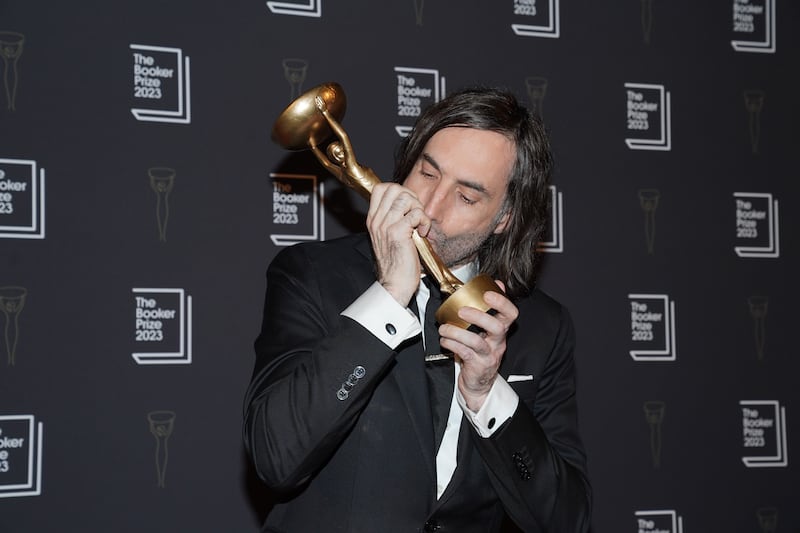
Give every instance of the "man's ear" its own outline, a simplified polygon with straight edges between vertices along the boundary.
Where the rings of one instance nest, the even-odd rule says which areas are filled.
[[[499,234],[503,233],[506,229],[511,215],[511,211],[509,210],[503,214],[495,228],[493,234]]]

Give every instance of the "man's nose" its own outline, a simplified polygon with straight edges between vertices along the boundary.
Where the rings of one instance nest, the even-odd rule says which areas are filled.
[[[434,221],[441,222],[445,212],[446,204],[445,205],[446,193],[445,189],[440,183],[437,186],[433,188],[424,205],[426,214]]]

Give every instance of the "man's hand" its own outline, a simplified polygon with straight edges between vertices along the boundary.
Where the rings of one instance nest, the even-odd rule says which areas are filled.
[[[510,327],[517,318],[519,313],[518,308],[504,295],[488,290],[484,295],[484,302],[497,312],[493,315],[468,306],[459,309],[458,314],[461,319],[482,329],[481,333],[475,333],[453,325],[445,324],[439,328],[441,346],[451,351],[459,357],[462,365],[458,383],[459,389],[470,409],[476,412],[481,408],[496,378],[498,370],[506,349],[506,336]],[[498,281],[498,285],[505,290],[503,283]]]
[[[372,190],[367,218],[367,225],[376,259],[378,274],[378,280],[383,286],[400,304],[407,306],[419,285],[421,270],[419,255],[411,237],[415,228],[421,236],[426,236],[430,229],[430,221],[415,193],[407,188],[395,183],[378,183]]]

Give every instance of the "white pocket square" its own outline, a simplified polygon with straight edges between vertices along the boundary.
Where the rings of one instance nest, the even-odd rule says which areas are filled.
[[[532,381],[533,379],[533,375],[509,375],[506,381],[509,383],[515,382],[528,381]]]

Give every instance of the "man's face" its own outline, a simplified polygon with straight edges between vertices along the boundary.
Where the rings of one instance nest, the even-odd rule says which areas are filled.
[[[505,230],[510,213],[501,213],[509,176],[515,160],[515,147],[512,141],[500,133],[464,127],[447,127],[434,134],[423,149],[422,154],[403,184],[416,193],[432,223],[428,239],[443,262],[450,268],[458,267],[474,259],[483,242],[491,235]]]

